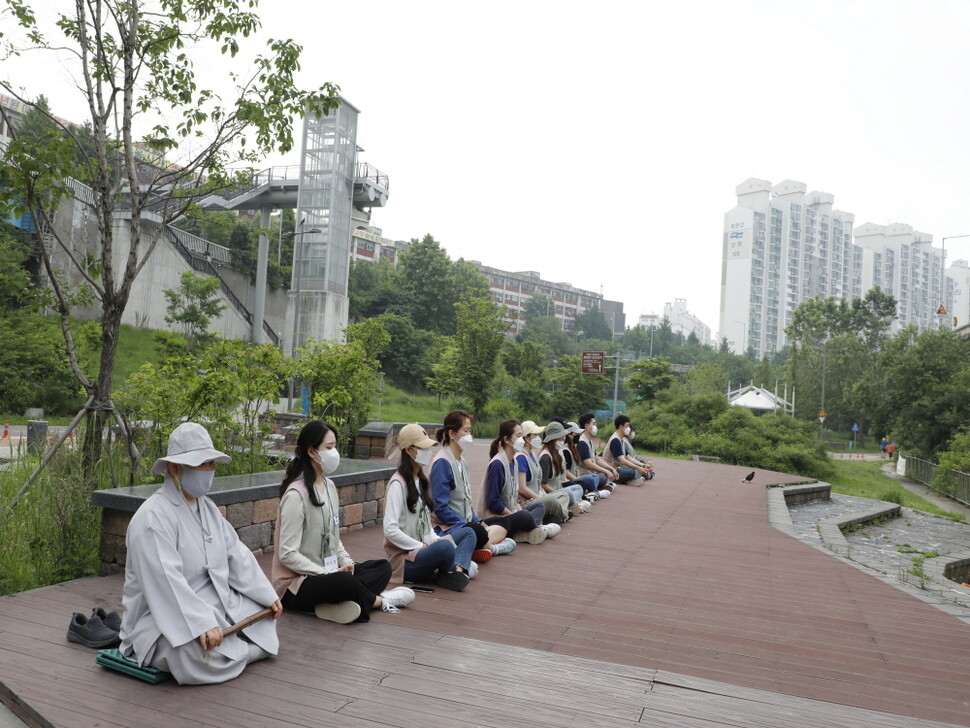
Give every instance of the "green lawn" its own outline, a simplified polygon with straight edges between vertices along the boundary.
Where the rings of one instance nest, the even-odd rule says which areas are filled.
[[[438,405],[438,396],[429,394],[411,394],[395,387],[385,379],[384,389],[380,397],[380,407],[378,407],[378,398],[374,399],[371,414],[373,418],[391,422],[409,422],[440,423],[443,419],[448,410],[446,404]]]
[[[905,489],[898,483],[881,472],[881,462],[849,461],[833,460],[832,464],[835,469],[835,474],[829,478],[833,492],[858,497],[895,502],[906,507],[957,520],[964,520],[963,515],[941,509],[936,505]]]

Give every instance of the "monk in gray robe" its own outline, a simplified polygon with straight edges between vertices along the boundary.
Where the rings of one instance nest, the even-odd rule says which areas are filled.
[[[195,423],[183,423],[171,434],[167,456],[156,461],[152,472],[166,475],[163,485],[137,510],[126,532],[127,556],[123,603],[124,613],[120,634],[122,655],[142,665],[149,665],[170,672],[180,684],[218,683],[237,677],[247,664],[279,652],[275,621],[262,620],[225,639],[221,631],[268,606],[274,609],[274,620],[283,612],[275,592],[253,555],[206,494],[211,486],[215,462],[230,462],[230,457],[215,449],[206,429]]]

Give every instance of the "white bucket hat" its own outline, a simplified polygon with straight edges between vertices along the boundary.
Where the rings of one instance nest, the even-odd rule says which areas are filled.
[[[210,436],[206,429],[202,425],[192,422],[185,422],[178,426],[171,434],[169,440],[167,455],[156,460],[152,468],[152,474],[166,474],[168,462],[196,467],[210,461],[225,463],[231,462],[231,458],[224,453],[215,449]]]

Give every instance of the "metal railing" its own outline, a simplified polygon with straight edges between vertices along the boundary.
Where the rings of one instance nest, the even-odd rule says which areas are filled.
[[[356,179],[366,179],[372,181],[375,185],[389,191],[389,179],[388,175],[382,172],[368,163],[362,162],[357,162],[355,174]]]
[[[254,316],[229,286],[212,263],[213,259],[219,260],[228,264],[231,251],[208,241],[181,230],[168,226],[169,238],[194,270],[200,273],[214,277],[220,282],[220,289],[233,306],[251,327],[254,322]],[[262,323],[265,335],[274,345],[278,346],[280,342],[280,337],[268,324],[264,319]],[[225,251],[226,259],[216,258],[206,252],[208,246]]]
[[[191,251],[203,256],[209,256],[211,259],[218,260],[227,264],[231,264],[232,255],[230,249],[207,240],[188,232],[175,227],[169,226],[168,231],[177,241]]]
[[[905,476],[925,485],[935,492],[955,500],[966,506],[970,506],[970,474],[950,469],[943,470],[937,464],[917,458],[903,455],[905,459]]]
[[[225,200],[232,200],[248,192],[276,181],[295,180],[300,180],[300,165],[289,165],[270,168],[244,176],[237,184],[218,194]]]

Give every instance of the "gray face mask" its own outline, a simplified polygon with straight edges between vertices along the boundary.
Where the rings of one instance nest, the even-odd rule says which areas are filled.
[[[185,467],[183,467],[179,478],[177,482],[187,494],[195,498],[199,498],[204,496],[210,491],[215,474],[215,470],[195,470]]]

